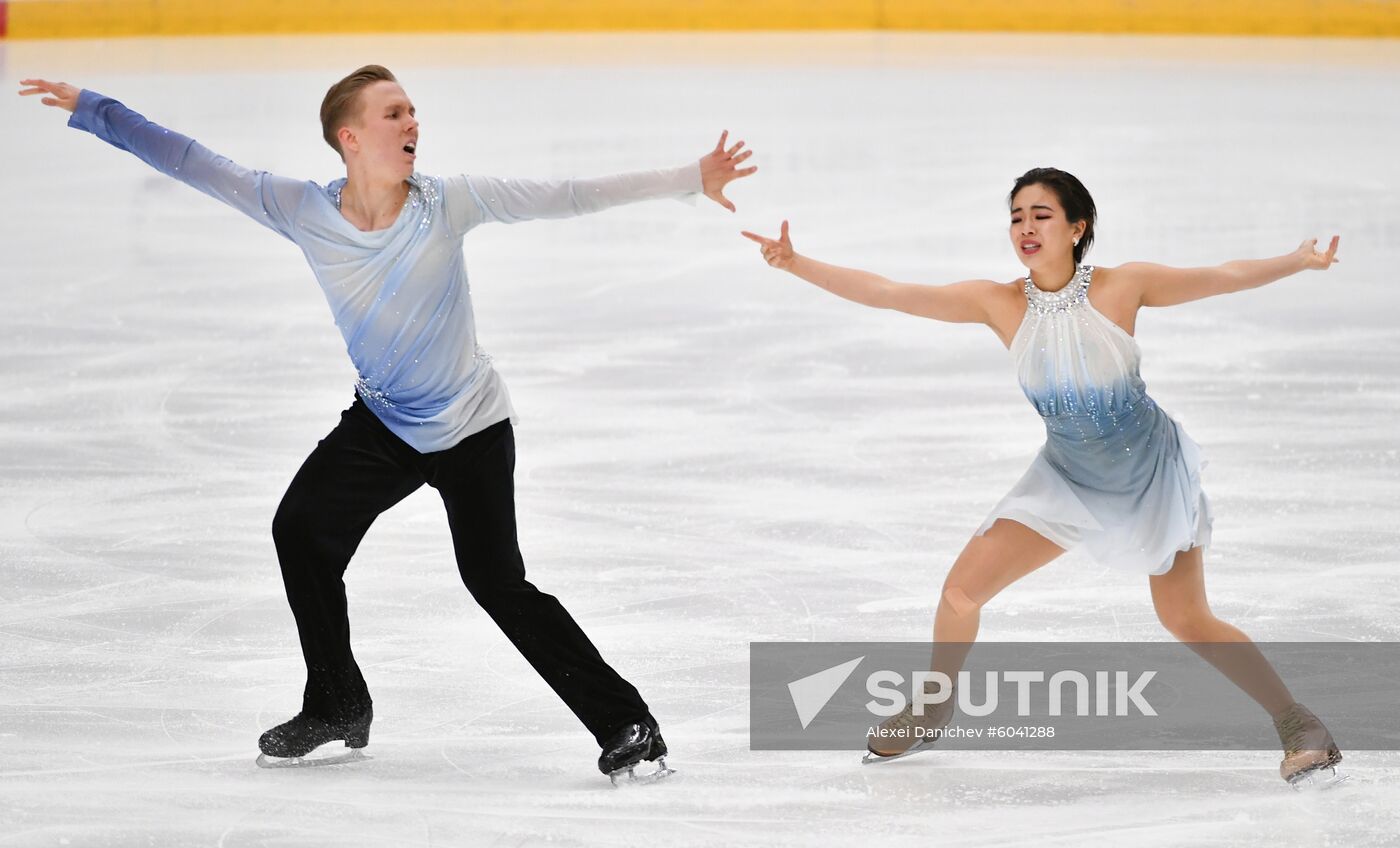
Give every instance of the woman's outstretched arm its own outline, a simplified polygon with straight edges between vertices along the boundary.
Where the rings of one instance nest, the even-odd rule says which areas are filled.
[[[870,272],[826,264],[794,252],[789,235],[788,222],[783,220],[779,238],[774,240],[746,231],[741,234],[761,245],[764,258],[770,266],[786,271],[843,298],[872,307],[895,310],[922,317],[953,323],[990,323],[989,305],[998,289],[995,282],[987,280],[972,280],[937,286],[900,283]]]
[[[1114,269],[1114,275],[1124,279],[1138,292],[1140,305],[1151,307],[1172,306],[1208,297],[1262,286],[1308,269],[1324,270],[1339,261],[1335,256],[1340,236],[1334,236],[1325,254],[1316,250],[1317,239],[1306,240],[1294,252],[1269,259],[1231,261],[1215,267],[1183,269],[1143,262],[1127,263]]]
[[[21,80],[21,96],[44,94],[41,103],[71,111],[69,126],[90,132],[117,148],[130,152],[155,169],[225,203],[288,238],[293,238],[292,223],[309,184],[245,168],[211,151],[192,139],[154,123],[114,99],[64,83],[35,79]]]

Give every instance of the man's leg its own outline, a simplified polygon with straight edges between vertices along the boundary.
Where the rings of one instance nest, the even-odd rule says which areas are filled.
[[[422,485],[423,478],[411,460],[412,449],[391,433],[357,397],[353,406],[342,412],[341,421],[318,445],[302,464],[279,505],[272,529],[287,596],[294,615],[307,668],[302,712],[327,720],[338,720],[360,715],[371,703],[368,689],[351,652],[346,596],[342,577],[355,550],[376,517]]]
[[[527,580],[517,538],[513,484],[514,442],[510,421],[503,421],[471,436],[449,450],[425,455],[426,481],[440,492],[446,507],[459,571],[468,590],[523,655],[595,737],[600,744],[623,725],[649,717],[649,709],[637,690],[604,661],[595,647],[555,597],[540,591]]]

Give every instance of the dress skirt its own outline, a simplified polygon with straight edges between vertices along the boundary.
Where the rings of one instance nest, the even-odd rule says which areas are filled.
[[[1017,520],[1066,550],[1082,549],[1099,564],[1134,573],[1161,574],[1169,570],[1178,552],[1209,544],[1213,522],[1209,501],[1201,486],[1201,472],[1207,464],[1198,445],[1172,417],[1144,395],[1107,435],[1100,435],[1088,416],[1056,416],[1046,419],[1048,439],[1022,477],[992,510],[975,535],[982,535],[1001,517]]]

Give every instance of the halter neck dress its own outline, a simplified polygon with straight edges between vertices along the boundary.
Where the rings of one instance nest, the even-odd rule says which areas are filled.
[[[1137,340],[1097,310],[1088,299],[1093,267],[1080,265],[1070,283],[1054,293],[1041,290],[1027,277],[1022,281],[1028,306],[1010,348],[1020,386],[1045,423],[1048,438],[1026,472],[975,532],[981,536],[1001,517],[1021,522],[1066,550],[1080,548],[1101,565],[1134,573],[1159,575],[1171,569],[1176,552],[1209,544],[1213,519],[1199,476],[1207,461],[1183,428],[1148,396],[1139,372],[1141,353]]]

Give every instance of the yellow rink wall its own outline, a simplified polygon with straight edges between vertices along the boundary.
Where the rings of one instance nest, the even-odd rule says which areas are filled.
[[[408,0],[109,0],[0,0],[0,38],[21,39],[133,36],[280,33],[621,31],[634,30],[785,31],[810,30],[984,31],[1400,37],[1400,0],[1058,0],[1023,3],[991,0]]]

